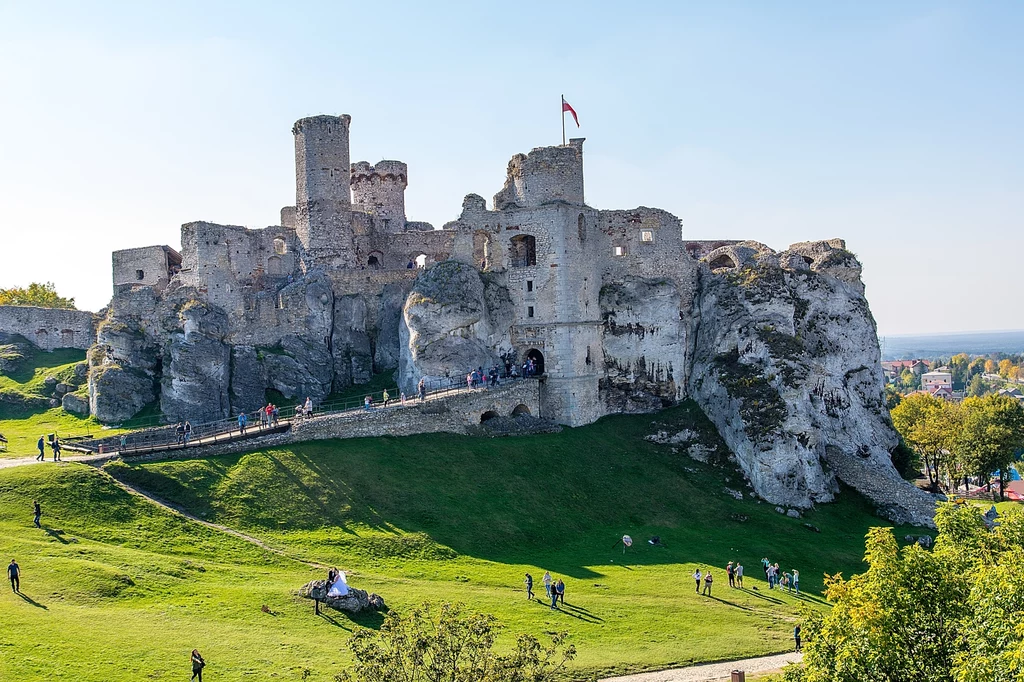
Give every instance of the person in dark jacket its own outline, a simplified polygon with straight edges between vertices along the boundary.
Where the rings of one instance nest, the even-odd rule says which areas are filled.
[[[40,452],[36,458],[37,461],[43,461],[45,458],[45,445],[44,436],[40,436],[37,443],[37,447]]]
[[[41,528],[40,520],[41,518],[41,506],[38,501],[34,500],[33,502],[34,516],[34,523],[37,528]]]
[[[191,680],[194,680],[198,679],[198,682],[202,682],[202,671],[206,664],[204,660],[197,649],[193,649],[191,654],[192,672]]]
[[[9,579],[11,583],[12,589],[15,593],[20,592],[20,567],[13,558],[7,569]]]

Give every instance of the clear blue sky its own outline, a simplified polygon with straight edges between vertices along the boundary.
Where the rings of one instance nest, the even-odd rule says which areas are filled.
[[[583,126],[588,204],[601,208],[660,206],[682,217],[686,238],[749,238],[780,249],[795,241],[842,236],[863,262],[869,300],[882,334],[1024,328],[1021,261],[1024,250],[1024,2],[447,3],[359,2],[222,3],[214,2],[0,2],[0,287],[48,279],[86,308],[98,309],[110,299],[110,250],[159,243],[179,246],[179,224],[198,219],[260,227],[276,223],[279,207],[294,203],[291,123],[316,113],[351,113],[353,160],[403,159],[410,166],[409,217],[441,224],[457,216],[466,192],[490,197],[500,188],[509,156],[559,141],[559,94],[576,106]]]

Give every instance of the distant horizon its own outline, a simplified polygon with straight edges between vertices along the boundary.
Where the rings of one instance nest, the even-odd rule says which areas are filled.
[[[1024,334],[1024,328],[1019,329],[993,329],[971,330],[947,331],[938,332],[886,333],[879,331],[878,334],[879,339],[886,338],[913,338],[924,337],[947,336],[970,335],[993,334],[1019,333]]]

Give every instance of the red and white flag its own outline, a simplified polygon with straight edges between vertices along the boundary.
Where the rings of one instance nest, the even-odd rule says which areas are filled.
[[[576,112],[570,104],[565,100],[563,95],[562,100],[562,108],[563,116],[566,111],[570,112],[578,128],[579,128],[579,122],[578,117]]]

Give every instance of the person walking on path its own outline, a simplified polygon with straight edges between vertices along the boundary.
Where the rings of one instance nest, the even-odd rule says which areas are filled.
[[[546,570],[542,578],[545,588],[546,595],[549,599],[551,597],[552,575]]]
[[[791,584],[793,589],[798,596],[799,594],[799,571],[795,569],[792,572],[792,580]]]
[[[202,682],[202,671],[206,664],[205,661],[200,654],[197,649],[193,649],[191,654],[192,674],[191,680],[198,680],[198,682]]]
[[[728,581],[730,587],[735,587],[735,583],[733,562],[731,560],[726,567]]]
[[[364,410],[368,412],[371,411],[371,407],[372,399],[369,395],[365,395],[367,396],[364,396]]]
[[[426,397],[426,386],[425,377],[421,377],[418,383],[417,387],[419,398],[422,402]]]
[[[20,592],[20,567],[13,557],[7,569],[9,579],[11,583],[12,589],[15,593]]]
[[[709,569],[704,576],[704,586],[703,595],[707,596],[711,596],[712,586],[713,580],[712,575]]]
[[[37,500],[33,500],[34,519],[34,523],[37,528],[41,528],[41,522],[40,524],[41,514],[41,505]]]
[[[694,578],[696,585],[696,593],[700,593],[703,575],[699,567],[694,573],[692,577]]]
[[[532,589],[533,585],[533,579],[530,573],[526,573],[524,582],[526,586],[526,591],[528,600],[533,600],[534,596]]]
[[[390,395],[386,389],[385,388],[382,395],[383,401],[383,406],[384,408],[388,407],[390,400]]]
[[[304,404],[304,412],[306,417],[312,417],[313,413],[313,402],[310,396],[307,396],[306,400]]]
[[[565,585],[562,579],[559,579],[555,585],[555,589],[557,598],[563,605],[565,604],[564,599],[565,589]]]
[[[737,562],[734,570],[736,583],[736,587],[743,588],[743,567],[741,563]]]
[[[53,461],[55,462],[61,460],[61,447],[59,439],[56,434],[54,434],[50,444],[53,452]]]
[[[37,442],[37,446],[39,453],[37,457],[36,456],[36,461],[44,461],[45,457],[45,443],[44,436],[40,436]]]
[[[181,421],[179,421],[175,428],[176,438],[176,444],[181,445],[184,441],[184,423]]]
[[[246,414],[243,412],[239,414],[237,419],[239,428],[240,434],[244,436],[247,423],[248,420]]]
[[[795,651],[799,653],[802,649],[801,642],[801,627],[798,623],[794,629]]]
[[[186,447],[188,445],[192,435],[192,427],[190,421],[186,420],[184,426],[184,439],[183,443]]]

